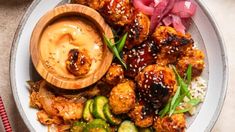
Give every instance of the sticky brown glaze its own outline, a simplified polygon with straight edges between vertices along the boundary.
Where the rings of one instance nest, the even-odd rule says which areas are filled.
[[[144,15],[144,14],[140,12],[138,13],[134,16],[134,20],[130,23],[132,24],[126,26],[125,32],[128,32],[128,35],[127,40],[125,46],[126,48],[131,49],[132,47],[140,45],[141,43],[147,39],[149,32],[150,22],[150,18],[149,20],[148,16]]]
[[[91,65],[91,59],[88,54],[86,50],[85,49],[80,51],[77,49],[71,49],[69,52],[67,61],[66,62],[66,67],[68,71],[72,74],[76,76],[79,76],[87,74],[89,72]]]
[[[166,104],[169,99],[174,93],[177,88],[176,83],[175,77],[174,73],[170,68],[162,66],[159,66],[155,64],[154,65],[150,65],[143,69],[144,70],[140,72],[136,78],[137,84],[138,82],[137,91],[137,96],[140,102],[143,102],[147,108],[146,110],[147,114],[151,114],[151,112],[154,112]]]
[[[154,41],[148,40],[141,45],[123,53],[124,55],[124,61],[126,62],[127,66],[127,70],[125,71],[125,75],[129,77],[133,78],[145,67],[150,64],[154,64],[156,61],[157,49],[155,45]]]
[[[169,64],[173,64],[176,63],[178,57],[186,51],[186,50],[191,49],[192,49],[193,45],[193,39],[192,39],[190,34],[183,34],[179,32],[177,32],[174,28],[165,26],[161,26],[157,28],[153,34],[152,37],[156,43],[159,50],[159,52],[157,56],[157,64],[165,65]]]

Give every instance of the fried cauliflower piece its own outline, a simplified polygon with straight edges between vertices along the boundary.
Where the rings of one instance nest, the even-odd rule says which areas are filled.
[[[138,13],[134,16],[134,20],[130,23],[132,24],[126,26],[126,29],[128,33],[128,35],[126,43],[126,48],[131,49],[132,47],[140,45],[141,43],[147,39],[149,32],[150,23],[150,19],[144,14],[140,12]]]
[[[136,98],[134,88],[135,90],[135,85],[133,81],[127,80],[125,81],[120,83],[112,89],[110,95],[109,100],[109,104],[113,113],[116,114],[121,114],[129,112],[133,107],[134,109],[135,104],[135,100]]]
[[[90,69],[92,61],[89,55],[88,56],[88,51],[84,49],[82,50],[74,49],[72,49],[69,51],[68,58],[66,61],[66,67],[68,71],[72,74],[76,76],[79,76],[84,75],[88,73]]]
[[[157,28],[156,28],[155,32],[152,34],[152,38],[156,41],[157,46],[159,50],[159,52],[157,56],[157,64],[165,65],[170,64],[176,63],[177,59],[181,54],[188,49],[192,49],[194,41],[193,43],[193,41],[190,34],[186,33],[187,34],[183,34],[181,33],[176,31],[174,28],[166,26],[161,26]]]
[[[158,117],[154,122],[153,127],[157,132],[184,132],[186,127],[186,123],[185,119],[184,114],[173,114],[175,115],[170,116],[172,117],[166,116],[162,118]]]
[[[113,63],[112,64],[109,68],[106,74],[105,78],[105,82],[109,84],[110,85],[114,86],[118,84],[120,82],[121,82],[122,79],[124,79],[124,71],[121,65]]]
[[[135,78],[135,77],[142,69],[148,65],[157,63],[156,62],[156,57],[157,49],[155,45],[154,41],[149,40],[145,40],[140,46],[137,46],[131,49],[132,50],[124,51],[123,54],[123,59],[125,62],[127,66],[127,68],[124,73],[125,75],[126,76],[131,78]]]
[[[193,49],[191,50],[187,50],[183,56],[179,58],[177,63],[176,66],[177,69],[179,73],[182,77],[184,77],[188,67],[191,63],[192,66],[192,78],[194,78],[201,75],[202,72],[204,68],[205,63],[204,60],[205,56],[203,52],[197,49]]]
[[[59,124],[63,123],[63,120],[60,118],[56,116],[52,116],[48,114],[43,110],[39,110],[41,111],[37,112],[37,115],[39,122],[43,124],[44,125]]]
[[[138,82],[138,86],[137,89],[139,98],[143,101],[148,104],[151,104],[154,109],[158,109],[162,107],[169,99],[175,92],[177,88],[177,85],[174,72],[169,68],[165,66],[160,66],[155,64],[153,65],[149,65],[146,67],[137,75],[136,80]]]
[[[98,10],[102,8],[104,6],[105,2],[109,2],[111,0],[72,0],[72,3],[80,4],[89,6],[90,7],[96,10]]]
[[[130,117],[134,122],[136,126],[141,127],[148,127],[152,125],[153,123],[153,115],[151,114],[146,115],[145,111],[144,113],[144,108],[145,106],[138,103],[137,102],[133,110],[131,110],[128,114]]]
[[[103,6],[103,8],[99,9],[99,11],[101,14],[101,15],[105,17],[105,18],[110,24],[115,25],[123,26],[130,23],[132,21],[134,13],[134,8],[131,3],[130,0],[107,0]]]

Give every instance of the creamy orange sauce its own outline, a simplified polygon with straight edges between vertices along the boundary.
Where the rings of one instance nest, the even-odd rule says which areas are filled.
[[[76,49],[80,50],[85,49],[89,52],[88,53],[92,60],[92,64],[91,65],[90,70],[87,75],[92,74],[101,63],[102,55],[102,47],[103,45],[101,35],[97,32],[99,32],[92,23],[85,19],[80,17],[76,17],[78,18],[66,18],[60,19],[56,21],[47,27],[44,31],[41,37],[40,44],[40,49],[41,57],[42,57],[44,61],[44,65],[52,71],[63,77],[70,78],[77,78],[66,70],[66,61],[68,57],[68,54],[71,49]]]

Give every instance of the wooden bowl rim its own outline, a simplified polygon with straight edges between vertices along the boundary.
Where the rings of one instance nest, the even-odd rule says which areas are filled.
[[[93,84],[102,78],[102,77],[106,72],[111,64],[112,63],[113,55],[105,44],[104,43],[103,50],[103,59],[101,64],[100,65],[100,69],[98,66],[97,68],[94,72],[94,73],[88,75],[83,78],[70,79],[58,76],[58,74],[52,73],[48,70],[43,62],[42,58],[40,56],[39,43],[43,32],[47,26],[57,19],[61,17],[76,16],[81,16],[90,20],[91,20],[102,33],[105,33],[108,38],[113,38],[113,34],[111,29],[107,23],[105,22],[103,18],[98,12],[91,8],[83,5],[77,4],[66,4],[57,7],[50,11],[49,11],[43,16],[41,18],[36,25],[31,36],[30,43],[30,52],[32,61],[34,66],[37,71],[41,76],[43,78],[48,82],[53,85],[59,88],[66,89],[71,89],[71,90],[84,88]]]

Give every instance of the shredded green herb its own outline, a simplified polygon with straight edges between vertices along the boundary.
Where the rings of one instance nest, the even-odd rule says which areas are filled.
[[[190,111],[194,106],[198,105],[201,101],[198,99],[192,99],[191,95],[188,89],[188,84],[189,86],[191,82],[192,70],[192,66],[190,65],[189,64],[186,74],[187,83],[181,78],[176,69],[173,65],[172,68],[174,70],[176,77],[178,85],[178,88],[174,96],[170,99],[169,100],[165,107],[159,112],[160,117],[164,117],[165,115],[169,114],[170,117],[173,114],[180,113],[184,113]],[[176,109],[180,104],[186,96],[190,99],[187,103],[191,107],[180,110],[176,110]]]
[[[194,107],[200,103],[202,101],[199,99],[192,99],[187,102],[187,103],[190,107],[187,108],[174,111],[174,114],[184,113],[189,111]]]
[[[121,52],[125,44],[127,38],[127,34],[129,33],[126,33],[118,42],[117,44],[117,48],[119,53]]]
[[[113,42],[109,39],[108,39],[106,35],[103,35],[103,38],[106,45],[107,45],[114,55],[121,63],[125,68],[126,70],[127,68],[127,67],[125,63],[121,57],[119,53],[121,52],[123,48],[126,41],[127,36],[127,32],[122,38],[117,41],[115,42],[117,43],[111,43]]]

